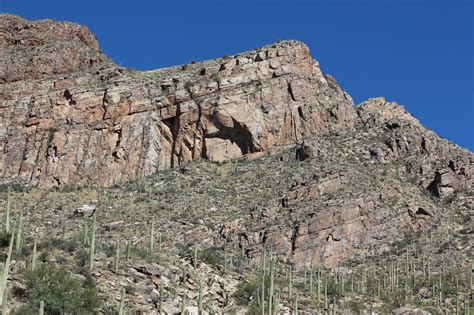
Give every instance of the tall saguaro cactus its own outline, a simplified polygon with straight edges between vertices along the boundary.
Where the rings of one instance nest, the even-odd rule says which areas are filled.
[[[202,297],[203,299],[202,286],[201,281],[199,281],[199,285],[198,300],[198,315],[202,315],[203,313],[203,304]]]
[[[116,246],[116,248],[114,262],[114,273],[118,273],[119,266],[120,254],[120,243],[117,239]]]
[[[154,217],[153,215],[151,219],[150,234],[149,252],[150,257],[151,255],[152,257],[154,250],[155,239],[154,232]]]
[[[21,251],[21,237],[22,233],[23,217],[23,210],[20,210],[20,212],[18,216],[18,227],[16,240],[15,249],[16,254],[19,255]]]
[[[131,256],[131,244],[130,240],[127,240],[126,247],[126,263],[129,264]]]
[[[9,270],[10,264],[13,248],[14,237],[14,233],[12,232],[11,234],[9,246],[6,260],[4,266],[4,268],[0,283],[0,300],[3,304],[4,296],[7,286],[7,281]]]
[[[163,296],[164,294],[163,287],[164,286],[160,285],[159,294],[159,313],[160,315],[163,314]]]
[[[288,288],[288,299],[291,300],[292,296],[292,280],[293,282],[292,275],[292,268],[290,265],[289,271]]]
[[[225,238],[224,243],[224,272],[227,272],[227,259],[228,261],[227,252],[227,241]]]
[[[10,192],[10,188],[8,188],[7,199],[6,208],[5,225],[5,229],[7,233],[10,231],[10,209],[11,201]]]
[[[35,270],[36,265],[37,253],[37,240],[35,237],[34,241],[32,254],[31,269],[31,270]]]
[[[273,315],[272,310],[274,295],[274,269],[275,265],[273,260],[270,260],[270,285],[268,295],[268,313]]]
[[[8,310],[7,307],[7,297],[8,291],[6,287],[3,294],[2,303],[2,313],[0,314],[5,315],[7,315]]]
[[[90,249],[89,258],[90,259],[89,264],[89,269],[92,270],[93,268],[95,256],[95,250],[96,232],[96,215],[94,212],[93,217],[93,221],[92,232]]]
[[[40,304],[39,315],[44,315],[44,301],[40,301]]]
[[[122,288],[121,293],[121,298],[119,308],[119,315],[125,315],[125,310],[124,312],[125,304],[125,293],[126,293],[124,288]]]

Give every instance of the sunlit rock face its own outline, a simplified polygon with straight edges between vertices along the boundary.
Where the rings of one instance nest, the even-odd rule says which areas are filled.
[[[324,75],[304,44],[296,41],[284,41],[252,51],[229,57],[182,66],[145,72],[137,72],[118,67],[100,52],[96,39],[85,27],[70,23],[47,20],[31,22],[12,15],[2,15],[0,34],[3,62],[0,66],[0,81],[2,85],[0,109],[0,177],[2,181],[49,187],[70,184],[90,184],[108,186],[134,178],[138,174],[150,174],[157,170],[177,166],[199,158],[221,161],[253,153],[263,152],[272,147],[294,144],[311,135],[331,132],[354,126],[357,116],[352,100],[337,84],[333,78]]]

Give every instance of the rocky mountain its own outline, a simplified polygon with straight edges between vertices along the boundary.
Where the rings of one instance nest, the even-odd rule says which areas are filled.
[[[336,308],[345,314],[393,312],[419,314],[468,309],[472,285],[471,269],[474,197],[474,155],[431,132],[401,106],[382,98],[372,98],[357,106],[331,76],[323,73],[303,42],[284,41],[232,56],[146,72],[119,67],[101,52],[94,36],[84,27],[69,22],[31,21],[3,13],[0,18],[0,183],[17,191],[2,194],[6,209],[12,208],[12,220],[23,227],[24,251],[31,255],[33,239],[41,238],[42,261],[66,266],[72,273],[92,280],[101,289],[102,313],[114,313],[121,289],[126,285],[129,309],[149,314],[157,313],[159,303],[167,313],[178,313],[184,295],[191,305],[198,305],[199,296],[204,297],[207,313],[261,313],[259,266],[268,264],[262,279],[275,272],[279,303],[264,280],[264,307],[273,306],[274,312],[288,313],[295,308],[306,314],[324,314]],[[90,218],[82,213],[93,210],[98,223],[98,244],[94,268],[84,272],[84,256],[90,248]],[[16,255],[7,287],[28,291],[26,280],[20,276],[31,258]],[[115,269],[113,247],[126,249],[128,259]],[[343,284],[350,278],[360,280],[350,292]],[[20,293],[13,298],[13,305],[20,308],[24,299]],[[159,250],[149,249],[159,234]],[[7,251],[8,241],[0,242],[0,249]],[[134,246],[134,259],[129,259],[130,246]],[[439,280],[439,290],[430,289]],[[325,278],[326,294],[321,293]]]
[[[3,182],[14,182],[48,188],[73,183],[108,186],[134,178],[139,174],[151,174],[156,171],[182,165],[192,160],[204,158],[214,161],[221,161],[300,142],[304,137],[353,127],[356,122],[357,113],[351,99],[330,76],[324,75],[304,44],[294,41],[282,42],[253,51],[220,59],[146,72],[138,72],[122,68],[112,63],[99,51],[97,42],[86,28],[72,24],[49,21],[30,22],[15,16],[2,15],[2,50],[5,57],[0,72],[2,85],[1,146],[1,178]]]

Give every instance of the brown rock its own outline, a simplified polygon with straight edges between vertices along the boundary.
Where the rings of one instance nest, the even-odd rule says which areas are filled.
[[[296,152],[296,159],[300,161],[303,161],[309,158],[313,158],[313,157],[317,156],[318,152],[314,145],[310,144],[307,144],[303,142],[297,149]]]
[[[2,14],[0,21],[0,54],[2,62],[0,66],[0,82],[10,82],[22,80],[38,79],[60,74],[67,74],[79,71],[97,69],[111,64],[104,55],[100,53],[98,43],[94,36],[86,27],[68,22],[57,22],[50,20],[28,21],[20,17],[8,14]],[[43,34],[52,34],[47,37]]]
[[[460,184],[454,173],[452,169],[448,168],[443,168],[435,173],[435,177],[431,183],[428,188],[435,194],[439,197],[443,198],[448,196],[454,193],[460,188]]]
[[[134,178],[138,174],[150,174],[158,170],[183,165],[191,160],[202,158],[219,161],[235,158],[243,155],[269,151],[273,147],[295,144],[310,135],[332,132],[354,126],[357,116],[351,99],[330,76],[324,75],[304,44],[296,41],[285,41],[222,60],[204,62],[206,66],[163,69],[140,73],[122,69],[110,62],[100,51],[93,35],[84,27],[69,23],[61,23],[48,20],[31,22],[12,15],[2,15],[2,47],[12,52],[6,63],[1,66],[2,101],[0,110],[0,183],[14,182],[45,187],[60,186],[70,183],[109,186]],[[38,62],[27,63],[32,58]]]

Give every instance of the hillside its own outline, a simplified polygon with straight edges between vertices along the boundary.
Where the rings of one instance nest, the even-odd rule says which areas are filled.
[[[28,21],[14,15],[0,15],[0,86],[0,172],[3,230],[0,234],[0,270],[7,270],[2,292],[8,292],[8,309],[14,314],[36,313],[43,296],[34,290],[41,286],[37,276],[46,266],[63,267],[85,288],[97,291],[97,307],[103,314],[118,314],[122,288],[126,313],[180,313],[183,307],[191,314],[204,313],[243,314],[281,313],[318,314],[431,314],[468,312],[473,290],[471,264],[473,254],[474,154],[436,135],[398,104],[379,97],[356,105],[331,76],[323,73],[303,42],[283,41],[234,56],[145,72],[119,67],[101,53],[96,39],[85,27],[66,22]],[[46,313],[56,314],[52,303],[45,302]],[[13,238],[11,261],[6,257]],[[75,307],[87,314],[87,304]]]

